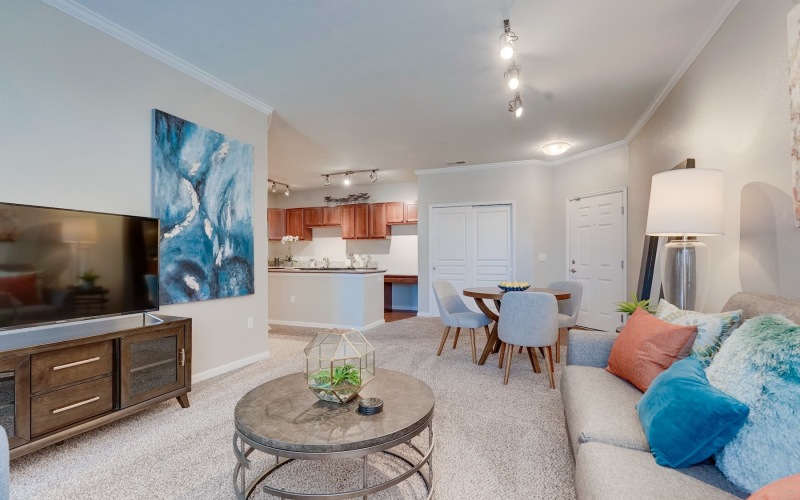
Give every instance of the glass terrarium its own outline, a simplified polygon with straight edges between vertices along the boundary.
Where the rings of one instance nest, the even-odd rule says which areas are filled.
[[[375,377],[375,350],[360,331],[354,329],[347,331],[332,329],[317,334],[304,350],[306,361],[305,371],[308,387],[323,401],[345,403],[357,395],[361,388]]]

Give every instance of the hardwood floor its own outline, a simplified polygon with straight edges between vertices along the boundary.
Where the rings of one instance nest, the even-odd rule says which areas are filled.
[[[418,314],[414,311],[398,311],[396,310],[390,311],[384,310],[384,318],[386,323],[414,317]]]

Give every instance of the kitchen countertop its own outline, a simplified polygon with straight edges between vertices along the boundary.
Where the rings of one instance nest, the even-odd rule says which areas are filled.
[[[313,274],[371,274],[386,273],[386,270],[378,269],[350,268],[293,268],[273,267],[269,267],[268,270],[271,273],[302,274],[304,273]]]

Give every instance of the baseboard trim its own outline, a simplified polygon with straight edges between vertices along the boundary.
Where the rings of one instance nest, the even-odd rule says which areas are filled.
[[[379,320],[365,325],[352,325],[342,324],[320,323],[299,321],[279,320],[270,319],[269,323],[277,325],[329,329],[331,328],[344,329],[351,329],[368,330],[385,323],[384,319]]]
[[[434,317],[434,316],[426,312],[417,312],[417,316],[420,317]]]
[[[265,351],[218,367],[196,374],[192,374],[192,384],[238,369],[261,360],[268,359],[270,355],[269,351]]]
[[[392,310],[395,311],[411,311],[416,312],[417,308],[415,306],[414,306],[392,305]]]

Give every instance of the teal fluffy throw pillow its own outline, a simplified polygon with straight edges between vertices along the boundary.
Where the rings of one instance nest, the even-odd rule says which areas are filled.
[[[749,417],[739,433],[716,456],[717,466],[730,481],[743,489],[752,492],[775,480],[800,472],[800,327],[780,315],[766,315],[749,319],[726,340],[706,371],[709,382],[715,387],[744,403],[750,408]]]
[[[704,364],[694,356],[673,363],[671,367],[657,376],[637,405],[638,414],[656,462],[660,465],[675,468],[683,468],[702,462],[718,451],[733,438],[745,423],[749,410],[747,406],[710,385],[704,372]]]

